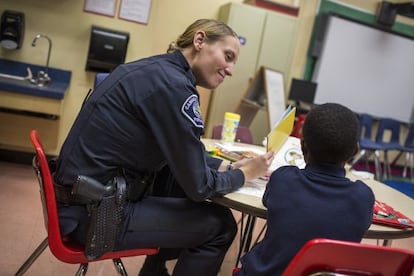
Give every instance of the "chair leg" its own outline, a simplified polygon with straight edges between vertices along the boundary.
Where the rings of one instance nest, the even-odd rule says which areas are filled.
[[[262,236],[265,232],[267,228],[267,221],[262,228],[257,236],[257,237],[253,245],[255,245],[261,240]]]
[[[403,178],[406,178],[407,174],[407,169],[409,165],[410,157],[410,153],[408,152],[406,152],[405,161],[405,163],[402,175]]]
[[[381,181],[381,173],[382,175],[380,160],[380,152],[377,150],[375,150],[374,153],[375,172],[375,174],[376,180]]]
[[[78,271],[76,272],[75,276],[82,276],[86,275],[88,268],[88,263],[82,263],[79,267]]]
[[[46,248],[48,245],[48,238],[46,237],[33,252],[29,257],[23,264],[19,269],[15,275],[16,276],[20,276],[24,274],[30,267],[33,263],[41,254]]]
[[[389,178],[390,180],[391,178],[391,171],[390,166],[388,160],[388,153],[385,149],[384,154],[384,166],[383,179],[385,180]]]
[[[410,152],[409,155],[409,162],[410,172],[410,176],[411,182],[414,182],[414,152]]]
[[[117,271],[120,276],[127,276],[127,273],[122,261],[120,258],[115,258],[117,259],[113,259],[113,262]]]
[[[360,151],[356,157],[355,156],[351,163],[351,170],[357,162],[366,154],[366,150],[360,150]]]

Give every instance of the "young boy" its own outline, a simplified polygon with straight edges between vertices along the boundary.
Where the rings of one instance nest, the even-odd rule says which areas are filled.
[[[300,169],[295,166],[283,166],[272,173],[263,198],[263,203],[267,208],[267,229],[264,239],[242,258],[241,270],[234,275],[240,276],[245,275],[281,275],[292,258],[303,245],[308,241],[315,238],[328,238],[347,241],[360,242],[371,223],[373,213],[374,195],[371,189],[361,181],[352,181],[346,178],[344,166],[347,160],[353,156],[358,150],[358,119],[352,111],[341,105],[333,103],[327,103],[315,107],[307,114],[303,129],[303,136],[301,143],[303,153],[307,165],[304,169]]]

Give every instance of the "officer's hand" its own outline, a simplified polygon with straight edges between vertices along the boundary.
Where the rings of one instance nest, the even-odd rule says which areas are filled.
[[[234,163],[234,167],[239,169],[243,171],[245,178],[245,180],[251,180],[264,176],[269,173],[268,172],[269,168],[275,156],[274,151],[270,151],[266,153],[257,157],[250,159],[245,159],[238,161]]]

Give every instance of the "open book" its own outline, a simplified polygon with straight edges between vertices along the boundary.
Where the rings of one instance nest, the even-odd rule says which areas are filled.
[[[273,150],[276,154],[277,153],[290,135],[293,129],[295,118],[296,111],[296,107],[289,105],[287,109],[283,112],[281,117],[275,124],[267,136],[267,151]]]
[[[398,228],[414,228],[414,221],[407,217],[403,214],[393,208],[389,205],[383,202],[376,200],[375,202],[373,216],[373,223],[377,224],[390,226]]]
[[[293,165],[302,168],[305,166],[305,163],[301,149],[300,139],[290,136],[294,126],[296,110],[296,107],[289,105],[283,113],[280,119],[276,123],[273,128],[269,133],[266,140],[267,143],[266,147],[267,151],[272,150],[274,151],[276,155],[274,160],[270,168],[273,171],[281,166],[288,165]]]

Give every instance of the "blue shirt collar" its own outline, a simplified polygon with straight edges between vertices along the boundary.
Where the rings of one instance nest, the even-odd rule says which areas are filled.
[[[196,79],[188,62],[180,50],[177,50],[172,53],[174,57],[177,61],[181,68],[182,67],[184,70],[186,75],[190,80],[193,85],[196,86]]]
[[[317,164],[307,164],[305,168],[306,171],[314,172],[320,174],[325,174],[334,176],[339,177],[345,177],[346,175],[346,171],[344,167],[338,165],[327,163],[319,163]]]

